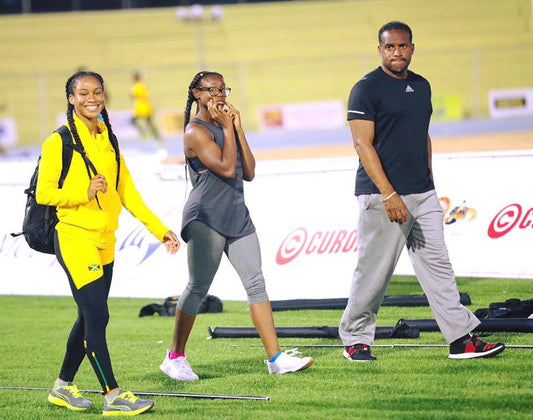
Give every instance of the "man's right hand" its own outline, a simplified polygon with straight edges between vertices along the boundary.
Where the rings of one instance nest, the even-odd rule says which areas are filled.
[[[407,209],[402,199],[399,194],[395,194],[384,202],[385,209],[387,213],[388,217],[391,222],[396,222],[400,224],[407,222]]]

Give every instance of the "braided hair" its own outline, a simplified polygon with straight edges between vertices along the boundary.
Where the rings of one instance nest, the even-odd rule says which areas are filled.
[[[208,71],[203,71],[196,74],[193,78],[188,88],[188,95],[184,115],[184,132],[186,127],[190,120],[191,110],[193,102],[197,102],[197,100],[193,94],[193,89],[197,88],[200,81],[205,77],[214,75],[223,78],[223,77],[220,73]]]
[[[68,78],[65,88],[67,101],[67,120],[69,128],[74,138],[74,143],[80,147],[83,151],[83,145],[80,137],[75,125],[73,117],[74,107],[69,100],[69,96],[74,94],[74,87],[77,81],[82,78],[87,76],[91,76],[97,79],[100,83],[103,91],[104,89],[104,81],[101,75],[95,72],[83,70],[80,70]],[[107,128],[109,139],[114,150],[118,167],[117,172],[116,189],[118,189],[118,184],[120,173],[120,153],[118,140],[113,131],[109,119],[108,112],[104,106],[101,115]]]

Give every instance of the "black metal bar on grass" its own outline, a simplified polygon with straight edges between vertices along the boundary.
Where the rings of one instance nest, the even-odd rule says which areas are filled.
[[[533,319],[521,318],[481,318],[480,320],[481,324],[476,327],[473,331],[484,332],[510,332],[533,333]],[[402,319],[403,322],[424,332],[436,332],[440,331],[439,327],[434,319]]]
[[[164,392],[152,391],[130,391],[134,394],[140,396],[153,396],[176,397],[188,398],[211,399],[221,399],[244,400],[257,400],[268,401],[271,399],[267,396],[249,396],[241,395],[219,394],[205,394],[183,393]],[[0,385],[0,389],[25,390],[43,390],[50,391],[50,388],[42,387],[11,386],[4,385]],[[103,394],[103,391],[99,390],[93,390],[90,389],[86,390],[78,390],[83,393],[88,393]]]
[[[447,344],[405,344],[372,344],[372,347],[385,348],[447,348],[450,346]],[[345,346],[341,344],[334,344],[336,345],[328,344],[297,344],[292,344],[280,345],[281,348],[344,348]],[[533,345],[506,345],[505,348],[508,349],[533,349]],[[262,345],[231,345],[228,347],[237,348],[262,348]]]
[[[347,298],[327,298],[325,299],[298,299],[271,301],[272,311],[297,310],[303,310],[307,309],[314,310],[345,309],[347,304]],[[417,307],[429,305],[426,294],[420,295],[386,295],[383,300],[381,306]],[[460,303],[464,305],[471,305],[471,299],[468,293],[460,292]]]
[[[279,338],[297,337],[306,338],[339,338],[338,327],[322,326],[309,326],[307,327],[276,327],[276,333]],[[398,339],[419,338],[419,330],[415,327],[410,326],[400,320],[395,326],[386,327],[386,326],[376,328],[375,335],[375,339],[387,339],[394,338]],[[259,334],[254,327],[207,327],[211,338],[258,338]]]

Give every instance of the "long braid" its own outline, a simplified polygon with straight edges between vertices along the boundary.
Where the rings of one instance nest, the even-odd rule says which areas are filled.
[[[200,80],[207,76],[214,75],[218,76],[223,77],[220,73],[208,71],[203,71],[196,74],[193,78],[188,88],[188,95],[184,115],[184,132],[186,127],[190,120],[190,116],[192,105],[196,100],[193,94],[193,89],[197,87]]]
[[[105,106],[101,113],[101,114],[108,130],[109,139],[113,148],[115,151],[115,155],[117,163],[117,171],[116,186],[116,190],[118,190],[118,187],[120,175],[120,150],[118,140],[113,131],[112,132],[112,127],[109,118],[108,113]]]
[[[86,164],[86,168],[90,180],[92,178],[91,171],[88,165],[87,166],[85,151],[78,132],[76,128],[75,123],[73,118],[73,114],[74,106],[69,103],[67,110],[67,122],[71,132],[74,138],[74,143],[73,147],[75,147],[77,151],[81,153],[83,159]]]
[[[83,150],[83,145],[80,137],[74,122],[73,115],[74,107],[72,104],[68,103],[67,112],[67,120],[69,128],[74,138],[74,144],[79,146],[81,150],[82,148]]]

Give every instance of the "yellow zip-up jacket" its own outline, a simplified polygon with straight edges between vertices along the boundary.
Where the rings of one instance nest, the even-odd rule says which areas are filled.
[[[59,133],[54,133],[46,139],[42,147],[42,155],[39,166],[39,174],[36,191],[36,199],[39,204],[56,206],[59,222],[55,228],[59,231],[81,233],[79,228],[94,238],[99,238],[110,246],[115,242],[114,233],[118,227],[119,215],[123,206],[135,217],[142,222],[153,235],[161,241],[169,230],[158,217],[148,209],[135,186],[124,160],[121,154],[121,166],[118,190],[116,188],[117,164],[114,150],[109,140],[107,128],[103,122],[98,121],[99,134],[94,138],[84,123],[74,114],[75,124],[87,155],[99,174],[105,175],[108,185],[106,193],[101,192],[97,193],[101,208],[99,208],[96,199],[88,200],[88,189],[90,181],[84,161],[80,154],[74,150],[71,164],[62,189],[57,188],[62,166],[62,141]]]

